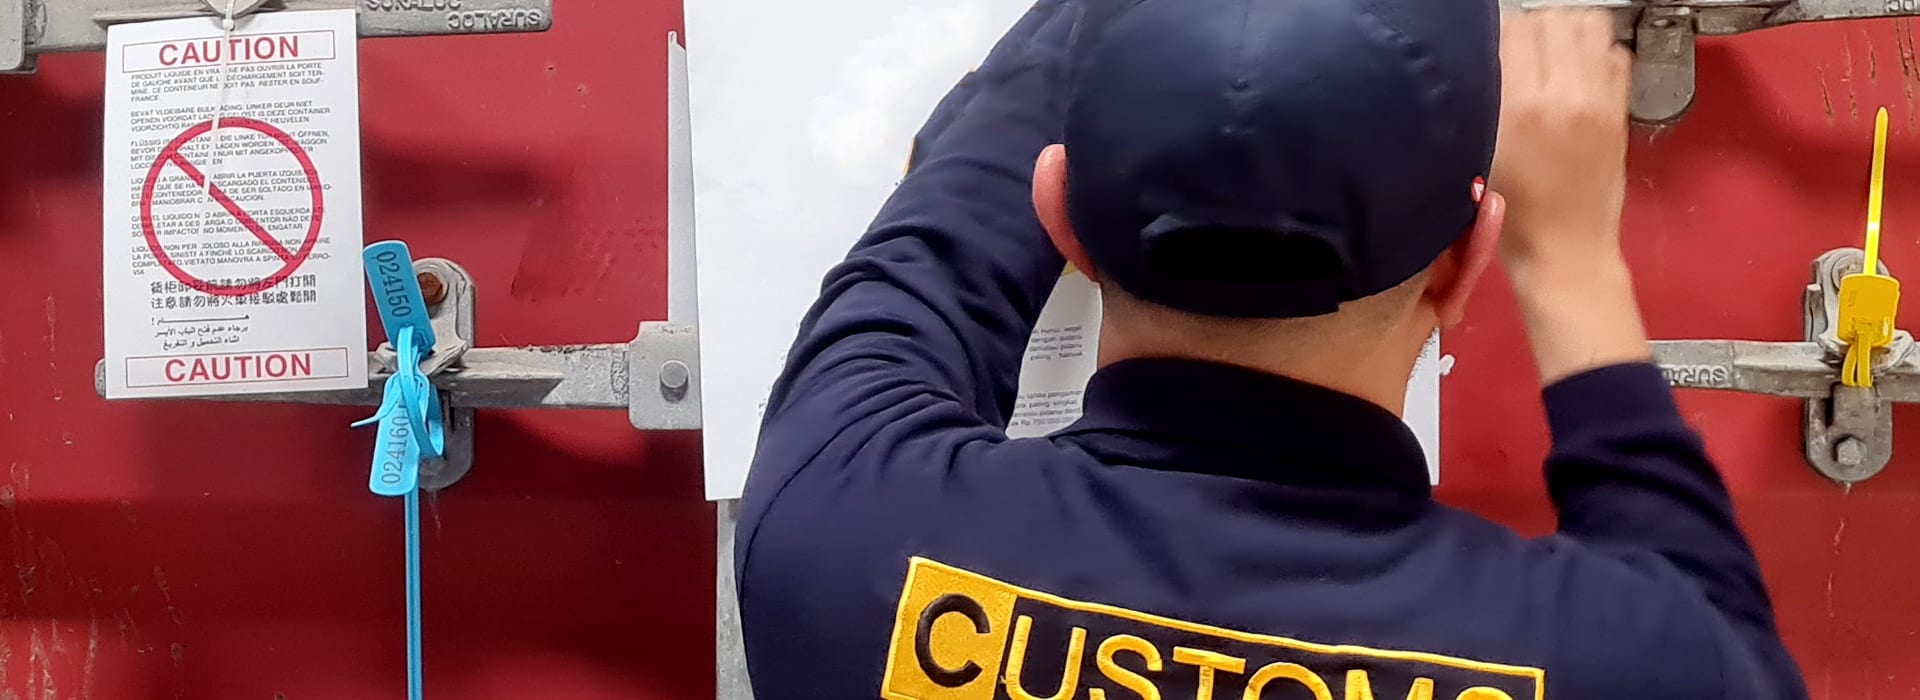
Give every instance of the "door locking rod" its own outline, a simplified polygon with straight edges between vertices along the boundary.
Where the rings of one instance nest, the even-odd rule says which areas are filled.
[[[106,46],[106,28],[112,24],[201,16],[224,15],[228,0],[0,0],[0,73],[32,73],[37,56],[45,53],[99,51]],[[264,12],[357,8],[361,38],[548,31],[552,24],[552,0],[235,0],[234,9],[236,16]]]
[[[446,429],[445,460],[424,460],[420,477],[421,488],[432,491],[446,488],[464,477],[473,465],[474,414],[477,409],[611,409],[624,411],[635,429],[651,431],[697,430],[701,427],[698,334],[694,328],[658,322],[643,323],[633,341],[621,343],[535,347],[469,347],[475,335],[475,290],[472,278],[462,267],[442,258],[415,260],[414,269],[421,282],[435,336],[442,341],[421,367],[441,393]],[[369,382],[365,389],[201,397],[166,400],[327,405],[379,406],[385,382],[396,370],[397,354],[386,344],[367,354]],[[105,363],[96,364],[96,392],[105,397]]]
[[[1807,22],[1920,16],[1920,0],[1500,0],[1508,9],[1597,8],[1613,10],[1617,38],[1635,48],[1631,115],[1638,122],[1664,125],[1678,120],[1692,107],[1696,91],[1695,40],[1697,36],[1724,36]]]

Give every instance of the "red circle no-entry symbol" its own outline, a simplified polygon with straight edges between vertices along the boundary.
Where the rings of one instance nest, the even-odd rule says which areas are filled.
[[[183,149],[188,143],[215,130],[213,121],[203,122],[188,129],[163,148],[148,172],[140,198],[140,219],[145,241],[159,265],[181,283],[199,291],[223,297],[238,297],[270,289],[288,278],[304,263],[317,243],[323,222],[324,200],[320,178],[310,156],[290,134],[262,121],[241,117],[225,117],[220,120],[221,128],[238,128],[253,131],[274,140],[292,155],[302,169],[311,197],[311,211],[307,228],[298,249],[290,250],[243,208],[216,185],[209,182],[206,174],[183,154]],[[254,282],[234,284],[220,284],[199,278],[181,267],[165,250],[154,221],[153,209],[157,183],[169,165],[177,168],[209,195],[229,216],[283,262],[279,270]]]

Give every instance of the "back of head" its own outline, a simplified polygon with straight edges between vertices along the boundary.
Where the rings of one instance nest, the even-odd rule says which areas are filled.
[[[1497,0],[1089,0],[1074,39],[1067,126],[1067,210],[1078,239],[1108,285],[1142,301],[1199,316],[1274,319],[1320,316],[1399,285],[1423,271],[1473,224],[1477,209],[1476,186],[1491,165],[1499,105]]]

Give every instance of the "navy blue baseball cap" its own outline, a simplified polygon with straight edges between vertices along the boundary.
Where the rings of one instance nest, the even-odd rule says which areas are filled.
[[[1497,0],[1088,0],[1074,36],[1065,143],[1068,155],[1068,211],[1082,244],[1104,277],[1135,297],[1194,313],[1226,317],[1281,318],[1332,314],[1341,303],[1386,291],[1422,271],[1472,226],[1495,145],[1500,95]]]

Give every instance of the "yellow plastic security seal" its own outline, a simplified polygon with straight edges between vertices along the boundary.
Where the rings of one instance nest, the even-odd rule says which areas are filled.
[[[1847,386],[1872,387],[1872,354],[1875,349],[1886,347],[1893,339],[1900,292],[1898,280],[1879,273],[1879,246],[1881,234],[1885,155],[1888,126],[1888,111],[1883,107],[1877,113],[1870,186],[1864,262],[1861,273],[1845,276],[1840,282],[1837,337],[1849,346],[1842,366],[1841,381]]]

